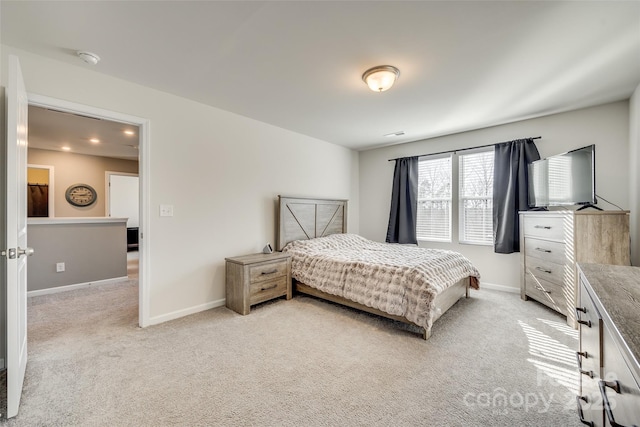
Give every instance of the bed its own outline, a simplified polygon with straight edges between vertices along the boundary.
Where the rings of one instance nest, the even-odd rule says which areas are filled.
[[[347,200],[317,199],[279,196],[278,215],[277,249],[291,254],[293,286],[295,292],[309,295],[419,327],[425,340],[430,337],[433,323],[462,297],[469,297],[469,287],[478,288],[480,276],[476,268],[458,252],[420,248],[412,246],[374,242],[357,235],[347,233]]]

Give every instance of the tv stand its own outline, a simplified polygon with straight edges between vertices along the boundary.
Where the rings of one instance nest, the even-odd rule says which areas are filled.
[[[593,204],[589,203],[582,205],[581,207],[576,210],[579,211],[589,208],[593,208],[597,210],[602,211],[603,209],[598,207]]]

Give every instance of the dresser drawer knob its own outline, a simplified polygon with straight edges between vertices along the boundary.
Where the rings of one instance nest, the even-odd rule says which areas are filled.
[[[552,228],[551,226],[545,226],[539,225],[535,225],[534,228],[539,229],[543,229],[548,230]]]
[[[551,253],[552,251],[547,249],[539,248],[535,248],[536,251],[538,251],[546,253]]]
[[[274,284],[274,285],[266,287],[263,287],[262,286],[261,291],[264,291],[276,288],[277,286],[277,284]]]
[[[267,275],[276,273],[278,271],[275,267],[274,269],[268,271],[264,271],[260,273],[263,275]]]
[[[536,270],[549,274],[553,273],[552,272],[551,270],[548,270],[538,266],[539,267],[535,267]]]

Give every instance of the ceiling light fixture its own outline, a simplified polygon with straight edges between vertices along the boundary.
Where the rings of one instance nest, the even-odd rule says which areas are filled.
[[[89,141],[92,143],[96,144],[100,143],[100,140],[96,138],[91,138]]]
[[[91,52],[83,51],[77,51],[77,55],[85,62],[92,65],[96,65],[100,60],[100,57],[96,54]]]
[[[123,132],[127,135],[131,136],[135,135],[135,132],[132,130],[126,130]]]
[[[388,65],[381,66],[377,66],[369,69],[362,74],[362,79],[369,87],[372,91],[379,92],[385,91],[391,88],[400,75],[400,71],[395,67]]]
[[[64,151],[69,151],[72,149],[68,146],[63,146],[60,148]]]

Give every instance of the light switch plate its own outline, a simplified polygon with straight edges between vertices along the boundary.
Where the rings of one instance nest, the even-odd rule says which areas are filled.
[[[160,211],[159,213],[161,217],[172,217],[173,215],[173,205],[160,205]]]

